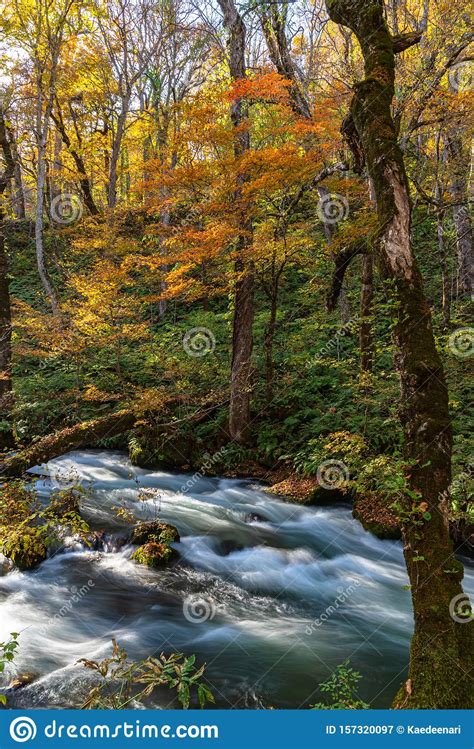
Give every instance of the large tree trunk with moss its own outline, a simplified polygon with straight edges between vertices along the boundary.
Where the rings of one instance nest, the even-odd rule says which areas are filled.
[[[395,338],[398,349],[396,360],[401,382],[401,419],[405,436],[407,459],[411,464],[409,479],[411,498],[404,493],[400,498],[400,509],[403,531],[405,559],[411,586],[415,625],[410,654],[409,677],[396,696],[394,706],[400,708],[466,708],[472,703],[473,687],[469,672],[472,662],[473,628],[459,612],[459,602],[465,601],[461,583],[463,568],[454,558],[448,530],[447,509],[451,469],[452,436],[448,407],[448,396],[443,367],[434,342],[430,309],[424,294],[421,276],[411,245],[411,207],[404,163],[391,113],[395,74],[394,54],[401,46],[395,45],[386,25],[382,0],[327,0],[328,11],[332,20],[351,29],[360,43],[365,63],[365,79],[356,86],[351,106],[351,114],[374,187],[380,228],[376,241],[378,260],[389,288],[393,290],[398,309]]]
[[[253,226],[242,200],[241,188],[239,186],[235,197],[236,205],[242,204],[241,230],[236,249],[237,256],[235,266],[236,278],[234,300],[230,402],[229,413],[229,430],[231,438],[239,443],[244,443],[249,440],[251,419],[250,408],[252,391],[251,372],[251,360],[253,341],[255,268],[249,253],[252,243]],[[229,67],[232,80],[236,81],[246,77],[245,52],[246,31],[244,23],[235,5],[234,0],[217,0],[224,15],[224,25],[228,34]],[[242,127],[248,115],[247,104],[243,98],[238,98],[231,103],[231,120],[236,132],[234,140],[234,151],[237,159],[250,149],[250,138],[248,130]],[[245,180],[245,175],[241,175],[240,180],[241,186]]]

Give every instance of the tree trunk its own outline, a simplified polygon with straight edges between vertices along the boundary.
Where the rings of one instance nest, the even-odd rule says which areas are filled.
[[[474,252],[472,227],[469,209],[468,186],[466,176],[466,165],[467,155],[463,153],[462,143],[455,135],[451,134],[446,137],[447,152],[452,171],[451,186],[451,193],[453,201],[453,218],[456,235],[456,240],[458,263],[458,292],[460,296],[471,298],[473,294],[474,284]]]
[[[274,382],[274,371],[275,369],[273,355],[273,350],[274,338],[276,330],[277,309],[278,295],[278,280],[272,290],[272,295],[270,305],[270,315],[268,324],[265,335],[265,356],[266,402],[269,406],[273,400]]]
[[[25,199],[20,160],[14,132],[13,127],[6,127],[9,142],[14,163],[13,180],[12,201],[13,211],[16,219],[21,220],[26,219]]]
[[[83,159],[79,152],[73,147],[70,139],[64,124],[58,101],[56,104],[56,113],[52,113],[52,118],[65,146],[73,159],[78,172],[80,186],[85,205],[91,215],[98,215],[99,211],[94,200],[90,181],[87,175],[85,164]]]
[[[131,429],[137,420],[133,412],[129,410],[124,410],[93,420],[89,421],[67,428],[41,439],[30,447],[4,460],[0,465],[0,475],[7,476],[20,476],[33,466],[42,464],[71,450],[94,445],[97,441],[123,433]]]
[[[361,365],[362,372],[372,372],[374,361],[374,342],[372,330],[373,298],[373,257],[371,253],[366,253],[362,259],[362,269],[360,307],[360,327],[359,334]]]
[[[254,263],[248,256],[248,251],[252,244],[253,227],[243,207],[241,225],[242,230],[237,245],[237,258],[235,266],[236,275],[233,324],[231,386],[229,416],[229,429],[231,438],[240,443],[248,442],[250,435],[250,407],[252,391],[251,374],[251,357],[253,345],[254,297],[255,275]],[[232,80],[236,81],[246,77],[245,53],[246,29],[241,17],[236,8],[233,0],[218,0],[224,15],[224,25],[228,33],[229,66]],[[234,140],[234,151],[237,159],[250,148],[249,132],[241,127],[248,115],[245,99],[236,99],[231,106],[231,119],[236,132]],[[241,190],[237,189],[236,203],[241,202]],[[245,180],[245,175],[240,178],[241,185]]]
[[[451,282],[449,268],[447,248],[444,237],[444,215],[442,211],[439,211],[437,217],[437,226],[438,246],[442,279],[442,299],[443,325],[446,330],[449,330],[451,314]]]
[[[3,198],[9,182],[14,174],[15,164],[4,116],[3,110],[0,106],[0,146],[5,165],[4,171],[0,176],[0,419],[9,421],[9,413],[12,403],[11,358],[11,309],[8,276],[7,256],[5,251]],[[0,448],[8,446],[12,443],[11,429],[6,432],[0,433]]]
[[[408,680],[396,696],[394,706],[400,708],[466,708],[470,706],[473,692],[468,663],[472,661],[473,627],[456,613],[460,600],[467,602],[461,586],[463,566],[454,559],[447,518],[448,492],[451,476],[452,435],[448,407],[448,396],[443,367],[434,342],[430,309],[424,294],[421,276],[411,245],[411,208],[404,164],[391,112],[395,77],[394,46],[384,18],[383,0],[327,0],[328,13],[333,21],[348,27],[355,33],[361,46],[365,64],[365,80],[357,84],[351,106],[351,113],[365,156],[375,193],[379,223],[377,252],[382,271],[394,293],[398,311],[395,338],[398,349],[396,364],[400,375],[402,408],[400,414],[405,437],[407,459],[410,464],[409,486],[419,499],[415,500],[402,493],[400,499],[405,558],[411,586],[415,625],[411,648]]]
[[[129,99],[126,97],[122,99],[121,110],[117,122],[117,129],[112,144],[112,149],[109,164],[109,170],[108,193],[107,197],[108,201],[108,207],[113,210],[116,206],[117,200],[117,190],[118,166],[122,141],[125,129],[125,125],[129,107]]]
[[[47,164],[46,156],[50,119],[52,111],[54,96],[54,83],[50,81],[50,87],[47,101],[43,113],[44,98],[42,92],[42,82],[41,73],[37,72],[36,130],[38,157],[36,188],[37,192],[36,201],[35,232],[36,255],[39,275],[45,292],[50,301],[53,314],[59,314],[57,300],[46,267],[44,251],[44,204]]]

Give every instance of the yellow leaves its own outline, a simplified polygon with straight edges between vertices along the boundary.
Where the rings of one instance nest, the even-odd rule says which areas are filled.
[[[147,335],[147,327],[136,318],[139,312],[140,302],[130,292],[131,280],[126,270],[120,265],[108,260],[98,260],[88,274],[73,274],[67,283],[79,298],[71,313],[71,320],[76,330],[86,337],[96,341],[104,337],[114,341],[118,338],[139,339]],[[129,267],[129,259],[125,267]]]

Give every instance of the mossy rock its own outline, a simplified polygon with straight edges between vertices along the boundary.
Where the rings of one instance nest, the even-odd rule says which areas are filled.
[[[399,540],[402,536],[400,525],[397,517],[390,506],[390,500],[373,492],[363,497],[355,497],[352,513],[354,518],[358,520],[366,531],[370,532],[377,537],[383,540]]]
[[[307,502],[307,504],[315,506],[324,506],[339,503],[351,504],[352,496],[350,492],[346,492],[340,489],[328,489],[322,486],[317,486],[311,494]]]
[[[132,559],[140,564],[153,568],[160,568],[165,567],[173,561],[177,557],[177,553],[173,548],[166,544],[155,541],[150,541],[142,545],[132,554]]]
[[[168,544],[180,541],[179,533],[176,527],[170,524],[157,521],[141,522],[133,529],[131,537],[131,543],[141,545],[145,544],[150,541],[156,541],[163,544]]]

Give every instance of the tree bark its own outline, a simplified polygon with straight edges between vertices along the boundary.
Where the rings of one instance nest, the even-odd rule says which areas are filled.
[[[8,420],[12,402],[11,360],[12,356],[11,343],[11,308],[9,288],[7,255],[5,249],[3,197],[8,185],[14,174],[15,165],[3,110],[0,105],[0,146],[5,165],[4,170],[0,177],[0,418]],[[12,445],[12,433],[9,429],[1,434],[0,448]]]
[[[251,372],[251,359],[253,344],[255,270],[253,261],[248,257],[252,243],[253,225],[244,206],[242,210],[241,232],[237,242],[235,270],[236,276],[234,303],[230,402],[229,413],[229,431],[232,439],[241,444],[249,441],[251,416],[250,409],[252,391]],[[246,31],[242,18],[237,10],[233,0],[217,0],[224,15],[224,25],[228,34],[229,67],[232,80],[236,81],[246,77],[245,53]],[[231,106],[231,120],[236,132],[234,139],[234,152],[237,159],[250,149],[250,133],[242,126],[247,118],[247,104],[243,98],[234,100]],[[242,201],[241,190],[239,186],[235,197],[237,203]],[[240,177],[240,186],[245,182],[245,174]]]
[[[402,405],[400,415],[405,437],[407,459],[410,464],[409,487],[419,500],[402,493],[400,498],[405,558],[411,586],[415,625],[410,654],[409,677],[395,698],[394,706],[400,708],[468,708],[472,702],[473,691],[469,671],[473,645],[473,627],[451,615],[451,611],[464,596],[461,584],[464,568],[454,559],[447,518],[448,492],[451,476],[452,435],[448,407],[448,396],[443,367],[435,345],[429,306],[425,297],[421,277],[411,244],[411,207],[403,157],[397,138],[391,111],[395,80],[394,46],[385,21],[383,0],[326,0],[331,20],[352,29],[360,43],[365,63],[365,79],[356,85],[351,107],[351,114],[360,139],[375,193],[379,223],[377,255],[383,273],[393,291],[398,309],[395,338],[398,349],[396,364],[400,376]]]
[[[0,462],[0,475],[7,476],[20,476],[26,471],[36,465],[42,464],[71,450],[84,447],[90,446],[102,439],[124,433],[132,428],[137,420],[132,410],[123,410],[112,414],[67,428],[41,439],[30,447]]]
[[[468,157],[463,151],[462,141],[452,133],[446,137],[447,152],[452,171],[451,184],[451,193],[453,201],[453,219],[456,235],[456,241],[458,264],[458,292],[460,296],[471,298],[474,290],[474,257],[473,234],[469,209],[468,186],[466,175],[466,164]]]
[[[68,150],[72,157],[78,172],[80,186],[85,205],[91,215],[98,215],[99,211],[96,205],[92,194],[92,190],[89,178],[88,178],[84,161],[79,152],[73,147],[69,136],[66,130],[63,119],[61,110],[58,102],[56,99],[56,112],[51,115],[54,123],[61,137],[64,144]]]
[[[23,221],[26,217],[25,198],[20,159],[13,127],[6,126],[8,138],[14,163],[13,182],[12,197],[11,197],[14,214],[16,219]]]
[[[108,192],[107,197],[109,209],[115,209],[117,201],[117,188],[118,168],[121,146],[125,129],[126,120],[129,108],[129,96],[122,97],[121,110],[118,117],[117,124],[117,128],[113,138],[112,147],[109,164],[109,171]]]

